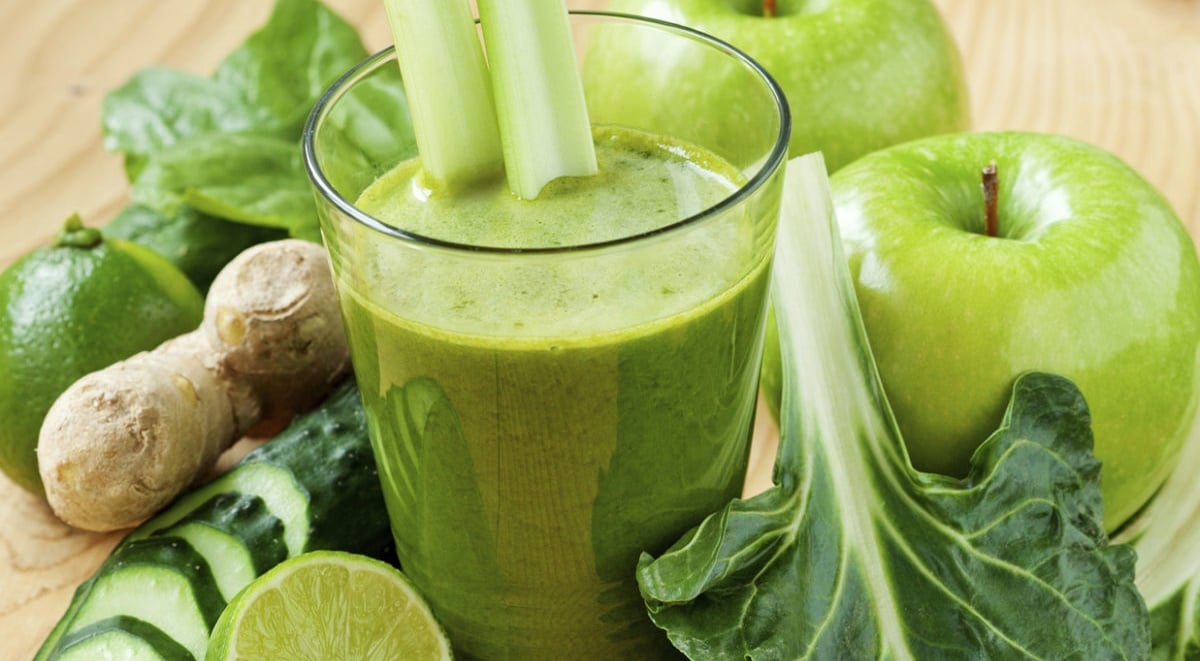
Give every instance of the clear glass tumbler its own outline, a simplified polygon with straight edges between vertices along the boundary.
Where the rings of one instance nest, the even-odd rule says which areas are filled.
[[[620,126],[701,146],[727,163],[737,180],[730,194],[702,210],[638,233],[584,245],[499,247],[425,236],[399,223],[387,224],[355,206],[365,188],[415,154],[399,72],[390,48],[364,61],[332,86],[314,109],[304,136],[305,163],[313,181],[401,566],[430,603],[460,656],[487,658],[613,659],[670,657],[673,652],[664,634],[650,623],[634,577],[640,553],[660,553],[705,516],[740,494],[754,414],[770,267],[790,122],[781,91],[765,72],[735,49],[698,32],[652,20],[590,12],[571,15],[595,127]],[[672,61],[703,72],[704,107],[687,109],[696,99],[654,93],[651,80],[672,74]],[[614,73],[613,51],[652,53],[626,74]]]

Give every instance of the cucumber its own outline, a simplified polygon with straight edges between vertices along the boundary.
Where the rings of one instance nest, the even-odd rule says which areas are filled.
[[[308,504],[304,520],[304,541],[300,552],[319,550],[348,550],[389,562],[395,562],[394,544],[360,398],[356,387],[334,393],[332,406],[308,417],[303,427],[295,430],[296,437],[286,444],[271,442],[257,449],[256,461],[288,468],[296,481],[303,487]],[[320,439],[354,437],[356,443],[323,444]]]
[[[89,624],[64,638],[58,658],[68,660],[93,661],[97,659],[125,659],[141,661],[196,661],[194,655],[155,626],[137,618],[126,616],[116,616]]]
[[[76,590],[70,603],[64,614],[52,629],[34,657],[34,661],[41,661],[52,658],[58,658],[51,653],[59,647],[58,642],[62,640],[69,629],[79,608],[85,603],[97,576],[103,571],[103,565],[93,576],[84,581]]]
[[[248,494],[259,498],[266,503],[267,510],[281,522],[283,527],[282,539],[290,556],[301,552],[308,535],[309,498],[303,486],[296,481],[291,471],[286,468],[266,462],[256,461],[237,467],[214,481],[195,491],[183,494],[169,508],[130,533],[128,540],[147,538],[163,529],[176,524],[204,505],[211,498],[222,493]]]
[[[155,531],[154,536],[163,535],[184,539],[206,559],[216,579],[223,598],[228,601],[249,582],[288,557],[288,551],[282,539],[283,523],[272,514],[263,500],[257,496],[243,493],[221,493],[211,498],[190,514],[171,526]]]
[[[394,562],[394,548],[358,391],[351,380],[333,392],[319,408],[297,417],[285,431],[247,456],[223,476],[177,499],[170,507],[132,531],[94,575],[81,585],[63,617],[34,659],[53,659],[68,654],[67,646],[121,646],[165,653],[153,636],[143,639],[147,647],[130,641],[149,629],[128,626],[127,617],[140,620],[201,659],[210,632],[226,601],[248,582],[284,559],[314,549],[346,550]],[[92,639],[103,633],[103,639],[88,643],[83,633],[91,627]]]
[[[75,615],[71,628],[71,634],[99,621],[118,616],[131,616],[153,625],[173,639],[199,659],[205,655],[209,633],[226,605],[207,563],[186,541],[171,537],[157,537],[122,545],[116,550],[106,571],[93,584],[87,598]]]

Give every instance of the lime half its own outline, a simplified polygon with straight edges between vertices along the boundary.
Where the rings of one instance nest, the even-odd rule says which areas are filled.
[[[285,561],[247,585],[228,605],[215,626],[206,656],[207,660],[245,659],[334,660],[340,659],[433,661],[452,658],[449,643],[425,602],[398,570],[380,561],[356,554],[331,551],[314,551]]]

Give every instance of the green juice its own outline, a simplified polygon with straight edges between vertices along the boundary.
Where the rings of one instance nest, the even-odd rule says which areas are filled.
[[[401,563],[447,629],[459,655],[489,659],[642,659],[674,656],[664,634],[649,621],[633,575],[640,552],[659,553],[706,516],[740,494],[753,418],[770,246],[744,204],[719,217],[602,249],[573,249],[543,254],[485,251],[473,254],[388,240],[364,229],[337,237],[333,248],[357,265],[338,275],[344,313]],[[365,189],[355,206],[398,228],[438,240],[506,248],[576,246],[654,232],[711,206],[741,185],[739,172],[706,151],[646,134],[612,129],[596,131],[600,176],[553,181],[535,202],[513,199],[502,180],[445,196],[423,187],[417,162],[404,163]]]

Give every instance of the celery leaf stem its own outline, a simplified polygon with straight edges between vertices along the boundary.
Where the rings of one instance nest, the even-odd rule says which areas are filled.
[[[423,171],[438,185],[455,188],[501,171],[503,158],[490,79],[477,29],[467,0],[385,0],[385,6],[407,95]]]
[[[494,90],[506,171],[511,192],[524,199],[535,199],[548,181],[565,176],[589,176],[597,172],[595,152],[581,79],[565,0],[477,0]]]

